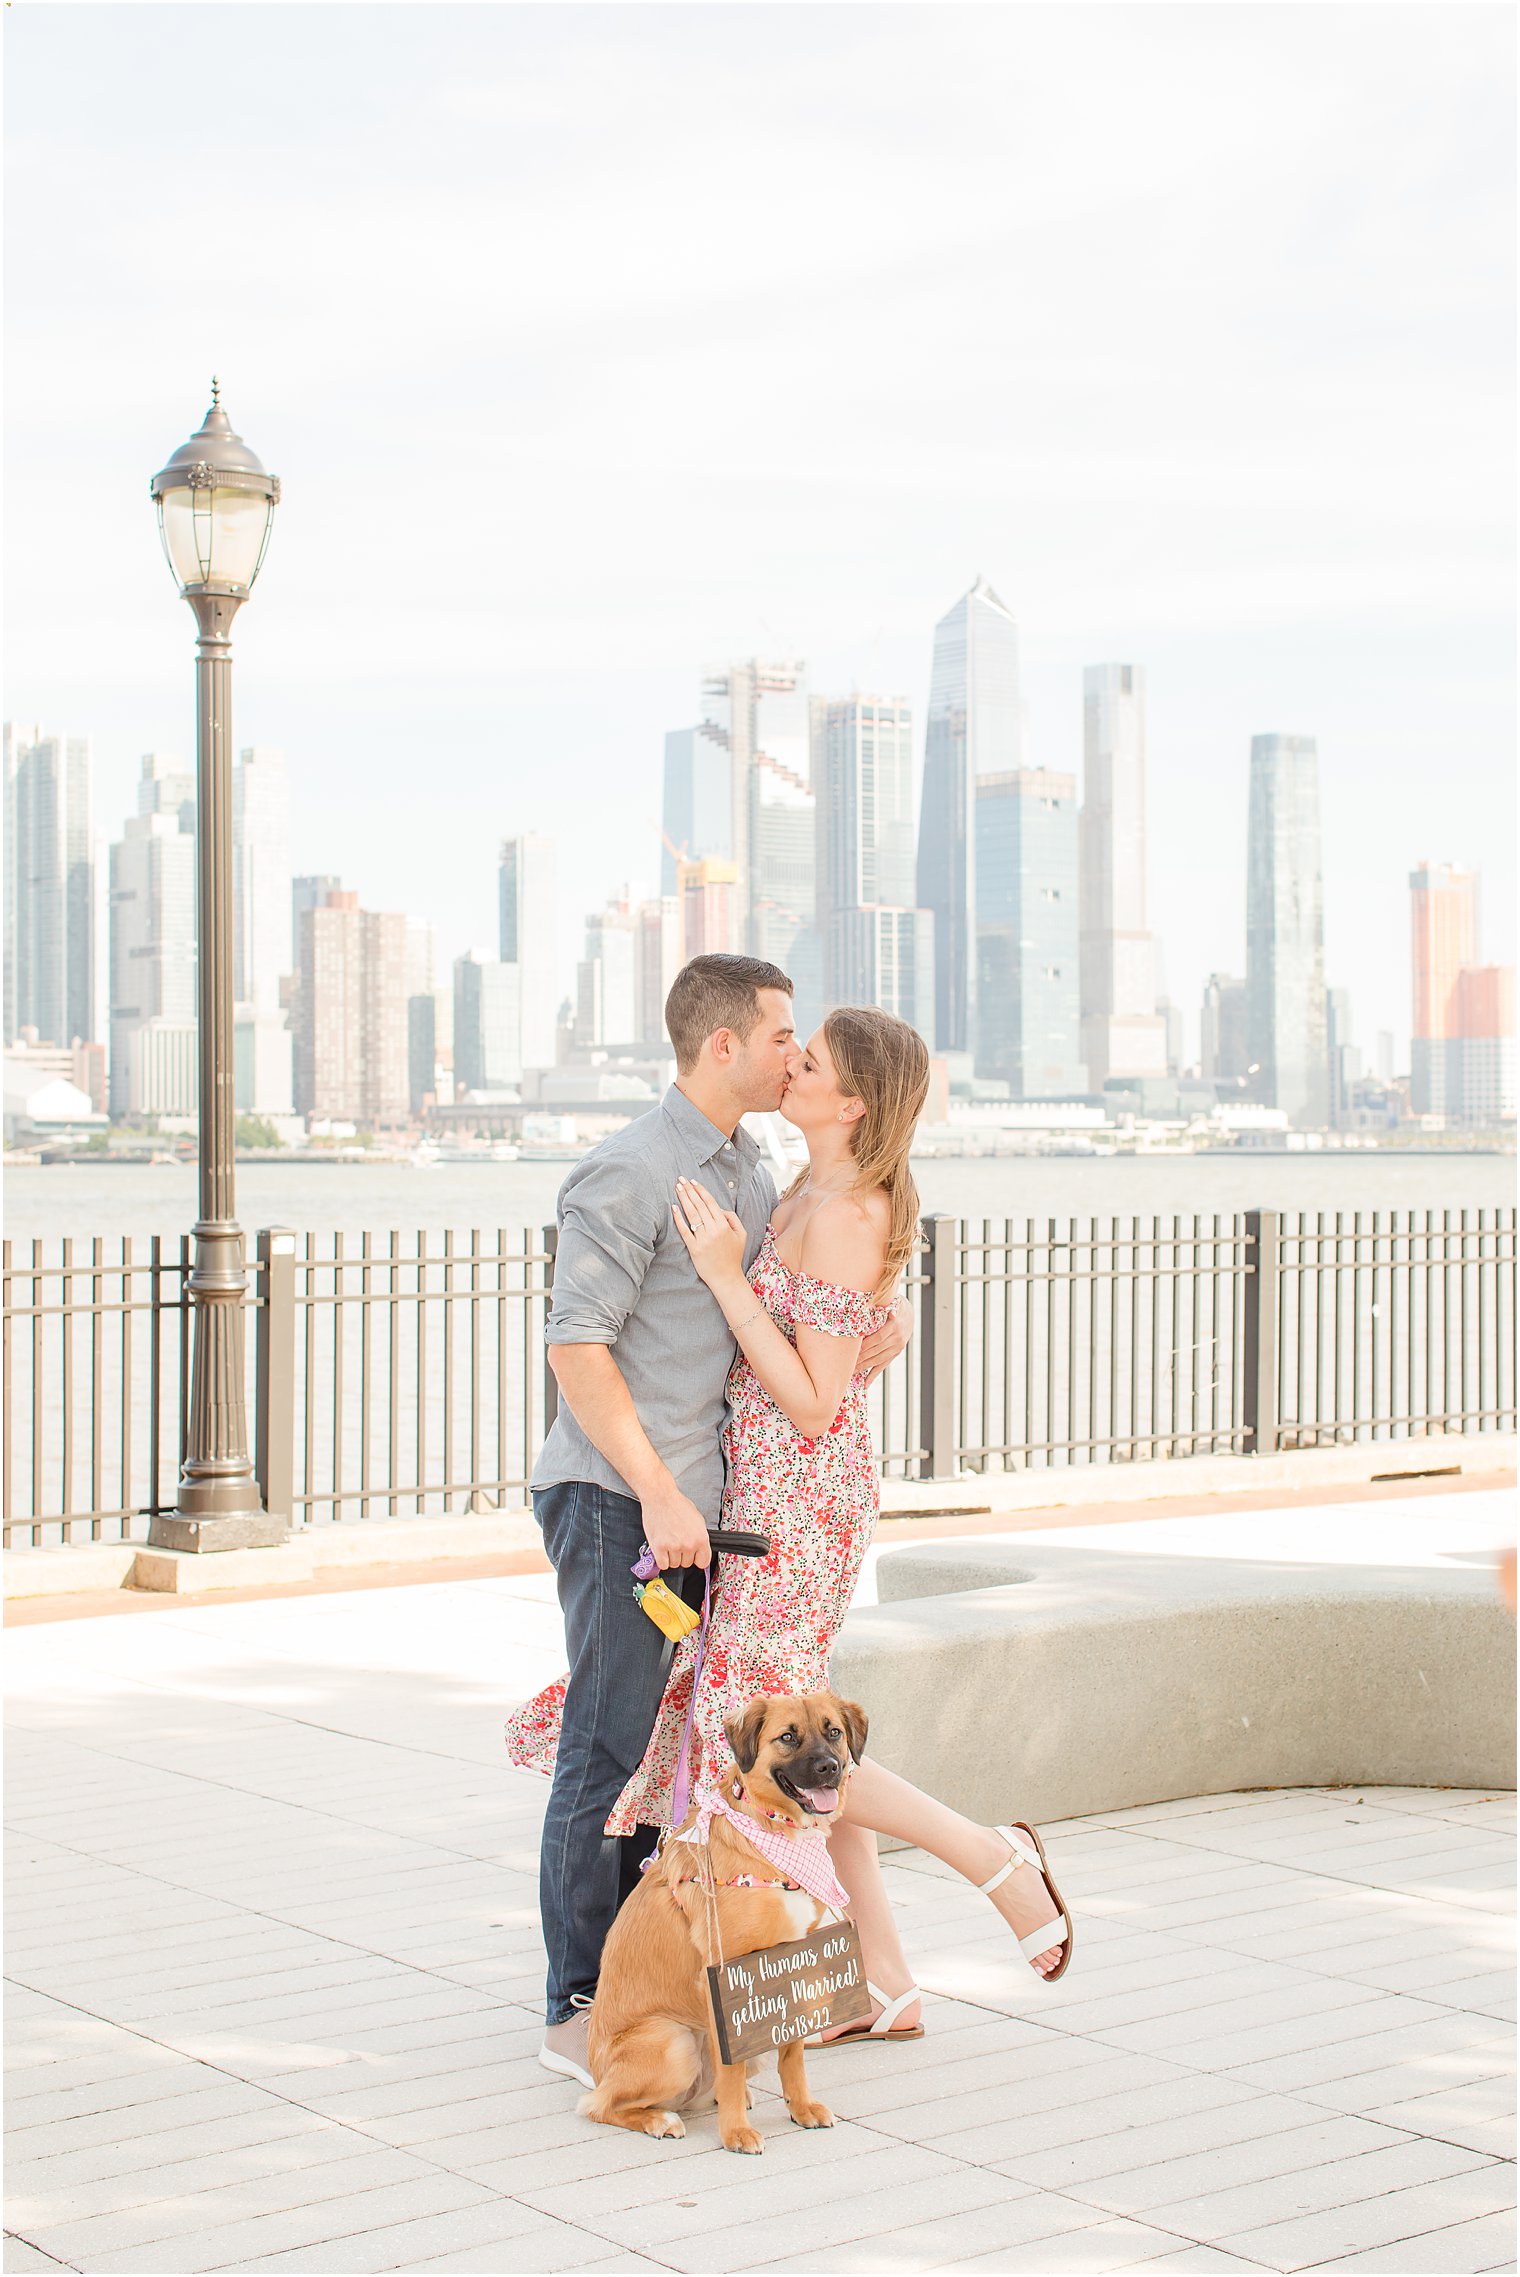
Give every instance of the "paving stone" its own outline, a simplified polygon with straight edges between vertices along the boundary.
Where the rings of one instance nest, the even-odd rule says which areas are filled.
[[[1350,2202],[1332,2210],[1254,2227],[1217,2240],[1226,2248],[1275,2270],[1291,2272],[1374,2246],[1401,2243],[1480,2217],[1512,2211],[1514,2203],[1514,2169],[1490,2163],[1453,2177]],[[1425,2276],[1418,2260],[1411,2260],[1408,2268]]]
[[[348,2273],[368,2273],[411,2267],[424,2260],[452,2252],[499,2245],[545,2230],[545,2218],[535,2211],[501,2198],[488,2198],[444,2212],[359,2230],[345,2237],[330,2237],[320,2242],[321,2277],[348,2277]],[[310,2277],[315,2248],[307,2244],[219,2266],[237,2269],[295,2272],[295,2277]]]
[[[62,2263],[37,2249],[18,2236],[6,2232],[4,2240],[3,2269],[7,2272],[54,2272],[74,2265]]]
[[[1480,2170],[1486,2162],[1459,2147],[1415,2139],[1257,2180],[1211,2190],[1194,2198],[1151,2201],[1147,2214],[1155,2223],[1204,2242],[1225,2243],[1230,2250],[1248,2252],[1239,2233],[1285,2225],[1303,2217],[1362,2204],[1385,2195],[1405,2196],[1413,2186],[1439,2183]]]
[[[1402,2277],[1417,2269],[1422,2277],[1446,2277],[1446,2273],[1480,2272],[1504,2265],[1486,2258],[1496,2252],[1513,2262],[1516,2220],[1511,2212],[1484,2216],[1443,2229],[1314,2264],[1318,2269],[1397,2273]]]

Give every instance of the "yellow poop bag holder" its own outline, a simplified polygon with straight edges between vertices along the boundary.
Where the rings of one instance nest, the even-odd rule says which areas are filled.
[[[677,1643],[702,1625],[708,1606],[709,1588],[705,1585],[703,1609],[699,1612],[673,1593],[660,1576],[654,1553],[644,1544],[640,1557],[631,1570],[634,1577],[634,1596],[645,1613],[668,1639]],[[729,1529],[710,1530],[709,1539],[713,1551],[761,1558],[769,1552],[769,1538],[759,1534]]]

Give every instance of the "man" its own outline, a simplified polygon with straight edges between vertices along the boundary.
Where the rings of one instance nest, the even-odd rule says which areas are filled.
[[[676,1586],[697,1604],[724,1488],[720,1434],[735,1343],[716,1303],[697,1275],[672,1219],[676,1178],[696,1180],[745,1224],[747,1270],[758,1250],[777,1192],[741,1116],[779,1107],[795,1039],[789,978],[774,965],[748,956],[718,954],[696,957],[678,973],[665,1006],[678,1077],[658,1107],[597,1146],[568,1176],[558,1198],[559,1236],[547,1340],[561,1405],[532,1477],[533,1499],[564,1612],[570,1668],[541,1852],[540,1903],[548,1960],[546,2028],[540,2062],[589,2086],[586,2007],[594,1994],[604,1938],[654,1839],[652,1830],[622,1840],[603,1834],[608,1812],[644,1754],[664,1689],[671,1647],[634,1601],[630,1570],[646,1540],[662,1569],[685,1569]],[[862,1367],[880,1369],[907,1341],[902,1313],[862,1349]]]

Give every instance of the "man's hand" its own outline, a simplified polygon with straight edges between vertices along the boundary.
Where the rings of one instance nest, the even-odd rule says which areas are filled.
[[[700,1510],[672,1484],[658,1494],[641,1499],[646,1541],[661,1570],[692,1567],[705,1568],[710,1563],[711,1549],[706,1525]]]
[[[912,1315],[910,1304],[901,1298],[894,1307],[890,1319],[883,1327],[863,1341],[857,1367],[865,1377],[867,1384],[871,1384],[882,1371],[906,1346],[910,1339]]]

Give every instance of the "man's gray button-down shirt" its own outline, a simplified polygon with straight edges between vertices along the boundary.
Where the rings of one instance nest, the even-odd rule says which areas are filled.
[[[726,1381],[737,1348],[716,1301],[697,1275],[672,1218],[676,1180],[682,1175],[704,1185],[722,1207],[734,1210],[746,1227],[745,1270],[751,1267],[777,1196],[754,1140],[741,1126],[731,1139],[715,1126],[673,1085],[658,1107],[607,1138],[570,1171],[557,1198],[559,1234],[547,1342],[607,1345],[626,1381],[641,1425],[680,1487],[715,1525],[719,1516],[724,1474],[720,1443]],[[563,1399],[533,1473],[533,1488],[583,1480],[627,1496],[633,1491],[586,1437]]]

